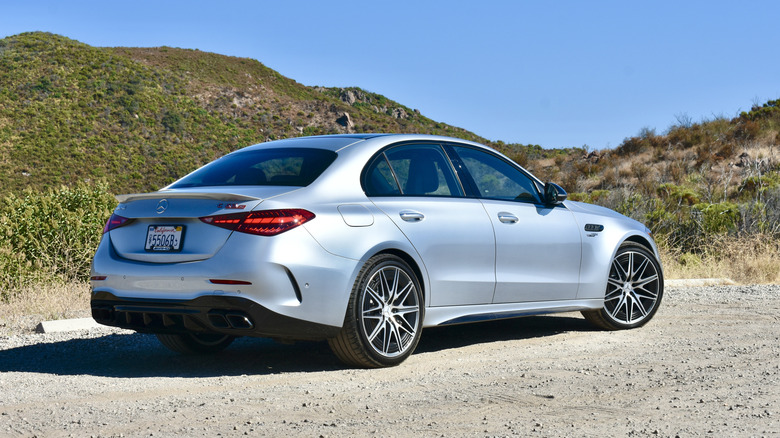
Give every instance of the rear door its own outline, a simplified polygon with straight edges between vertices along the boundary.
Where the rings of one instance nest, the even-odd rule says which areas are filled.
[[[364,187],[372,202],[386,214],[408,238],[422,259],[429,276],[430,289],[428,293],[430,306],[442,306],[491,303],[493,297],[495,282],[494,266],[495,260],[495,240],[490,220],[479,200],[465,198],[462,187],[451,167],[451,163],[439,144],[416,143],[393,147],[376,157],[367,169],[364,179]]]

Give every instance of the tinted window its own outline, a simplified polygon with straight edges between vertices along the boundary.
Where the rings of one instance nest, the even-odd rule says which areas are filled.
[[[401,194],[409,196],[462,196],[463,192],[454,174],[449,161],[439,145],[423,145],[411,144],[391,148],[384,153],[382,158],[377,158],[367,170],[364,182],[364,187],[369,196],[382,195],[394,195]]]
[[[532,202],[541,202],[534,182],[530,177],[508,162],[494,155],[476,149],[454,146],[455,150],[472,178],[481,197],[508,200],[520,200]]]
[[[213,186],[257,185],[262,186],[308,186],[336,159],[337,153],[326,150],[302,148],[275,148],[271,149],[260,149],[229,154],[199,169],[175,183],[170,187],[177,188]]]
[[[369,196],[385,196],[400,195],[400,190],[396,180],[388,163],[384,154],[380,154],[369,167],[366,172],[364,183],[364,189]]]

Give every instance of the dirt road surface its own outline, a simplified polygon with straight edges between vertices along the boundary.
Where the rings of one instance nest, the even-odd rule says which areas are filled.
[[[219,356],[184,357],[168,351],[152,336],[112,329],[52,334],[24,334],[0,337],[0,436],[45,437],[243,436],[330,437],[369,436],[385,437],[626,436],[780,436],[780,286],[722,286],[693,288],[669,288],[656,318],[641,329],[618,332],[597,331],[576,313],[425,330],[417,352],[399,367],[375,370],[347,369],[335,360],[325,343],[279,344],[269,340],[241,338]]]

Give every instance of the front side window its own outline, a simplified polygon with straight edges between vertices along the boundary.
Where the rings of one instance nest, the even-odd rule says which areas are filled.
[[[368,196],[391,196],[395,195],[416,196],[463,196],[463,191],[452,169],[450,162],[439,145],[419,144],[409,144],[391,148],[375,158],[366,170],[364,177],[364,188]]]
[[[458,146],[452,146],[473,180],[480,197],[505,200],[515,200],[539,203],[540,199],[536,186],[531,178],[506,161],[496,156],[480,150]]]
[[[317,178],[336,158],[336,153],[328,150],[304,148],[268,148],[232,153],[212,162],[190,174],[173,184],[170,188],[179,188],[217,186],[237,186],[242,185],[265,186],[307,186]]]

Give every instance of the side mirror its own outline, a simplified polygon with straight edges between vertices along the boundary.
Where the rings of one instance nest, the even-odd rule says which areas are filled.
[[[545,183],[544,192],[544,200],[545,204],[552,205],[556,205],[560,204],[567,199],[567,194],[565,190],[557,184],[551,182]]]

